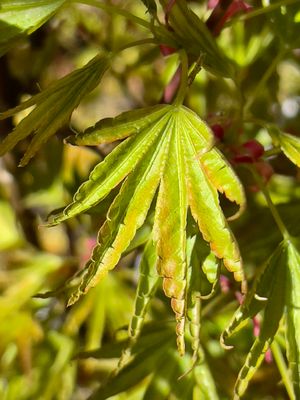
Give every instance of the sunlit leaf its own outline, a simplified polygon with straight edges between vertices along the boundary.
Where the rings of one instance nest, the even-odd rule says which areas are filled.
[[[20,38],[26,34],[29,34],[36,30],[58,11],[61,6],[65,3],[65,0],[1,0],[0,7],[0,56],[2,55],[14,44],[15,40]]]
[[[282,150],[287,157],[295,164],[300,168],[300,138],[289,134],[287,133],[282,133],[280,137],[280,145]]]
[[[94,286],[115,266],[135,235],[144,222],[155,194],[158,190],[154,219],[153,238],[157,245],[158,265],[158,272],[163,278],[163,287],[166,295],[171,298],[171,304],[176,316],[177,324],[178,348],[184,353],[184,332],[187,270],[186,257],[186,234],[187,214],[189,206],[204,238],[210,245],[212,251],[218,258],[223,259],[225,266],[233,272],[237,281],[243,281],[242,263],[237,245],[219,204],[218,190],[243,208],[245,200],[243,190],[230,166],[212,146],[213,137],[211,131],[197,115],[183,106],[163,105],[147,117],[147,125],[133,131],[131,135],[112,151],[92,172],[88,181],[79,188],[71,204],[62,212],[50,216],[50,224],[55,224],[78,214],[97,204],[117,185],[124,180],[121,190],[111,205],[106,221],[100,230],[98,240],[91,259],[84,270],[66,286],[73,291],[68,304],[73,303],[90,288]],[[214,281],[213,273],[207,266],[206,272]],[[202,155],[212,153],[210,161],[209,156],[202,161]],[[211,159],[215,161],[219,168],[213,167]],[[223,175],[225,179],[224,184],[220,183]],[[101,128],[97,133],[101,138]],[[105,136],[108,131],[104,125]]]
[[[176,316],[177,324],[176,330],[177,334],[177,342],[179,350],[183,355],[184,351],[184,331],[185,317],[184,319],[187,268],[186,261],[186,223],[188,206],[186,188],[184,182],[184,178],[185,172],[181,138],[179,133],[182,129],[179,118],[173,118],[172,122],[169,126],[172,136],[168,151],[168,159],[165,166],[161,180],[157,201],[154,225],[154,239],[158,244],[158,258],[159,256],[158,270],[159,274],[164,277],[163,288],[166,295],[171,298],[171,304]],[[176,209],[174,211],[174,205],[176,205]]]
[[[287,282],[291,282],[289,275],[291,268],[296,274],[295,266],[299,261],[295,262],[299,255],[295,258],[296,253],[289,240],[283,240],[267,262],[256,280],[253,288],[235,314],[229,326],[223,334],[223,340],[227,338],[240,329],[263,308],[263,317],[260,327],[259,334],[252,346],[248,354],[245,362],[239,374],[235,387],[235,395],[237,399],[245,393],[249,382],[257,369],[260,365],[277,331],[286,306],[286,302],[290,301],[291,310],[296,309],[295,305],[296,301],[295,297],[296,293],[290,295]],[[297,310],[294,315],[289,317],[290,323],[290,327],[289,336],[291,348],[295,349],[296,341],[294,326],[293,317],[296,317]],[[294,359],[295,355],[290,353],[292,368],[298,383],[299,377],[296,366],[300,362]]]
[[[278,262],[278,267],[274,272],[274,277],[271,290],[269,295],[270,297],[266,304],[262,323],[261,323],[259,335],[252,346],[244,364],[239,373],[235,387],[235,391],[236,395],[241,396],[244,394],[249,382],[257,369],[263,360],[264,356],[270,345],[278,329],[280,321],[282,317],[285,305],[285,291],[282,284],[286,279],[286,266],[284,261],[286,261],[286,254],[282,254],[283,257],[279,257]],[[282,251],[287,252],[286,247]]]
[[[65,209],[63,213],[55,214],[51,215],[50,222],[55,224],[78,214],[97,204],[135,168],[138,163],[143,157],[146,151],[152,146],[154,141],[164,128],[167,122],[167,115],[158,120],[156,124],[156,116],[152,124],[152,119],[150,116],[147,126],[137,134],[133,135],[136,131],[136,121],[132,125],[131,130],[132,136],[124,141],[109,154],[102,163],[98,164],[91,173],[88,181],[83,184],[78,190],[75,195],[72,203]],[[96,132],[100,137],[101,143],[101,132],[96,127]],[[169,108],[169,106],[163,106],[164,114]],[[129,123],[126,123],[126,132],[128,133],[127,127]],[[94,138],[92,138],[92,144],[95,143]],[[104,128],[105,134],[106,136],[106,128]]]
[[[288,246],[288,266],[286,292],[286,328],[287,356],[290,370],[291,370],[294,391],[296,399],[300,397],[300,322],[300,297],[299,293],[300,283],[300,256],[298,250],[291,241]]]
[[[156,270],[156,266],[157,258],[156,249],[152,240],[150,239],[148,243],[146,244],[140,264],[139,269],[139,280],[136,294],[135,305],[135,309],[130,324],[129,329],[129,333],[130,337],[135,338],[139,335],[140,331],[143,324],[148,305],[154,292],[158,282],[158,276]]]
[[[109,68],[109,57],[98,55],[83,67],[74,71],[70,74],[57,81],[52,83],[48,88],[16,107],[5,112],[0,113],[0,119],[4,119],[13,115],[34,105],[36,106],[1,143],[0,150],[0,156],[13,148],[17,143],[32,134],[33,138],[20,164],[22,166],[26,165],[41,146],[45,142],[56,133],[58,129],[68,122],[73,111],[79,104],[83,97],[96,87],[100,81],[104,73]]]
[[[233,316],[231,322],[222,335],[222,341],[226,341],[226,339],[238,331],[246,325],[251,318],[252,318],[265,307],[270,297],[270,295],[276,274],[281,265],[284,265],[285,256],[283,252],[285,245],[281,244],[275,251],[261,269],[250,292],[248,294],[241,305]]]
[[[193,357],[196,362],[198,356],[200,344],[200,329],[201,307],[201,278],[200,274],[201,266],[199,260],[195,256],[195,247],[196,237],[188,238],[187,249],[187,261],[188,265],[187,278],[188,289],[187,292],[187,296],[186,315],[189,322],[189,328],[192,340],[191,341],[192,348],[193,352]]]
[[[86,145],[90,146],[105,143],[109,143],[126,138],[142,130],[163,116],[168,106],[157,105],[150,107],[128,111],[127,111],[114,118],[110,118],[102,119],[92,127],[90,127],[83,132],[79,133],[75,136],[71,136],[67,139],[70,143],[78,145]]]
[[[300,168],[300,138],[296,136],[283,132],[280,129],[273,125],[268,125],[267,127],[275,145],[279,146],[287,157],[295,164]]]

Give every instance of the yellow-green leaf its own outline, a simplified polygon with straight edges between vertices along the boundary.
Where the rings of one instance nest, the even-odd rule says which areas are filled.
[[[111,143],[117,140],[120,140],[132,135],[151,125],[164,115],[169,106],[167,105],[157,105],[155,106],[128,111],[121,114],[114,118],[107,118],[101,120],[93,126],[80,133],[75,136],[71,136],[67,139],[69,143],[79,145],[86,145],[90,146],[97,145],[104,143]]]
[[[1,0],[0,9],[0,56],[2,55],[14,44],[15,40],[20,38],[26,34],[30,34],[37,29],[58,11],[61,6],[65,3],[65,0]]]
[[[122,186],[109,211],[106,221],[100,230],[97,245],[90,260],[83,271],[67,284],[66,289],[73,291],[68,304],[73,303],[90,288],[98,283],[118,262],[123,252],[127,249],[137,230],[143,224],[157,189],[158,193],[156,202],[153,232],[153,239],[157,247],[158,263],[157,267],[159,275],[163,277],[163,287],[166,295],[171,298],[171,305],[176,315],[177,324],[178,346],[180,353],[184,352],[184,329],[186,314],[187,268],[186,235],[187,215],[189,208],[205,241],[208,242],[213,253],[207,258],[211,250],[206,248],[205,259],[202,260],[204,280],[209,279],[208,287],[217,281],[218,262],[215,257],[222,259],[227,268],[234,273],[235,279],[239,281],[244,279],[241,259],[236,241],[223,214],[219,203],[218,190],[225,193],[229,199],[242,206],[244,202],[242,187],[230,166],[219,152],[213,148],[213,135],[209,128],[195,113],[183,106],[168,105],[156,107],[145,118],[142,111],[124,114],[112,121],[99,123],[95,132],[101,142],[102,135],[113,140],[120,135],[131,135],[112,151],[92,172],[88,181],[81,186],[75,195],[72,203],[62,212],[52,217],[51,223],[55,224],[87,210],[99,202],[115,187],[124,180]],[[94,144],[96,136],[91,140]],[[111,125],[112,133],[108,132]],[[85,140],[83,134],[80,140]]]
[[[157,258],[156,249],[153,242],[151,238],[150,238],[145,247],[139,268],[139,280],[137,289],[133,315],[129,327],[129,336],[134,339],[138,336],[141,330],[144,320],[148,305],[157,285],[159,278],[157,274],[156,269]]]
[[[293,384],[295,396],[296,399],[300,398],[300,255],[298,250],[293,243],[289,242],[288,247],[288,267],[286,289],[286,328],[287,356]]]
[[[82,185],[75,194],[73,201],[62,213],[52,214],[50,218],[50,224],[55,224],[74,216],[84,211],[97,204],[134,169],[164,128],[167,122],[168,116],[166,115],[155,122],[147,125],[144,130],[130,137],[113,150],[105,159],[105,160],[96,166],[89,176],[89,180]]]
[[[187,171],[186,176],[186,183],[188,190],[189,203],[192,214],[199,227],[204,239],[210,243],[212,251],[220,258],[224,260],[225,266],[234,273],[236,280],[241,281],[244,279],[241,263],[241,259],[237,244],[220,207],[217,191],[203,170],[198,156],[199,142],[198,138],[189,134],[189,131],[184,131],[184,140],[185,162]]]
[[[136,168],[134,172],[128,178],[125,182],[110,208],[108,214],[106,221],[99,231],[98,239],[98,243],[94,250],[91,258],[83,273],[81,282],[70,298],[69,305],[77,300],[79,296],[95,285],[106,275],[108,271],[116,266],[123,252],[129,245],[137,230],[143,223],[146,217],[159,182],[161,169],[165,158],[165,148],[164,143],[159,143],[157,139],[152,148],[152,149]]]
[[[186,267],[186,238],[187,200],[186,186],[184,181],[185,171],[184,160],[182,150],[180,117],[179,112],[175,112],[168,127],[171,135],[167,161],[163,172],[157,201],[154,225],[154,239],[157,243],[159,261],[158,266],[158,271],[160,275],[164,277],[163,288],[166,295],[171,298],[171,304],[176,316],[177,323],[176,330],[178,339],[177,340],[179,350],[183,355],[184,351],[185,297],[187,268]]]
[[[273,125],[268,125],[266,126],[275,146],[280,146],[281,149],[286,156],[288,158],[296,165],[300,168],[300,138],[296,136],[281,131],[277,126]]]
[[[98,85],[103,75],[109,66],[109,57],[98,55],[83,67],[74,71],[63,78],[51,84],[47,89],[16,107],[0,114],[0,119],[4,119],[13,115],[31,106],[36,106],[17,126],[2,142],[0,146],[0,155],[4,154],[10,150],[20,141],[32,134],[33,138],[20,164],[22,166],[26,165],[43,143],[56,133],[58,129],[68,122],[73,111],[79,104],[83,97]]]
[[[278,329],[280,321],[283,315],[286,304],[287,289],[286,286],[288,274],[288,270],[289,248],[290,244],[288,240],[284,240],[277,248],[264,266],[254,284],[253,288],[234,315],[232,320],[229,326],[222,335],[222,340],[226,339],[239,330],[252,318],[263,309],[263,318],[260,327],[259,335],[254,342],[240,371],[235,386],[235,399],[239,399],[244,394],[251,379],[263,360],[265,354],[271,343]]]

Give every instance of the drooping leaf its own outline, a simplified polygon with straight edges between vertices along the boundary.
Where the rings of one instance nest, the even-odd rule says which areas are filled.
[[[200,273],[201,267],[199,262],[198,264],[198,259],[195,260],[195,250],[196,236],[188,239],[187,248],[187,262],[188,266],[187,275],[187,282],[188,286],[187,293],[187,306],[186,315],[189,322],[189,327],[191,338],[191,343],[193,352],[193,356],[194,362],[196,361],[198,356],[200,345],[200,329],[201,307],[201,293],[200,289],[201,285],[200,279],[201,281]]]
[[[254,317],[258,312],[264,309],[262,322],[261,322],[259,334],[254,342],[240,371],[235,386],[235,399],[239,399],[243,395],[247,388],[249,382],[257,369],[260,365],[278,329],[280,321],[284,312],[286,301],[286,288],[288,249],[289,243],[285,239],[277,248],[265,265],[262,271],[256,281],[253,288],[235,314],[229,326],[223,334],[223,340],[236,332],[244,326],[250,318]]]
[[[228,162],[219,150],[215,148],[208,152],[200,156],[202,166],[210,180],[220,193],[224,193],[227,198],[235,203],[240,207],[237,213],[229,218],[231,220],[237,218],[244,211],[245,207],[245,196],[243,188],[241,183],[231,168],[229,168],[229,164]]]
[[[139,278],[134,307],[134,311],[132,315],[128,330],[129,340],[128,345],[123,352],[118,365],[118,369],[129,362],[134,344],[135,344],[143,326],[145,317],[150,301],[153,296],[159,280],[159,277],[156,270],[157,257],[155,245],[150,237],[145,247],[139,267]]]
[[[65,2],[65,0],[1,0],[0,7],[0,57],[14,44],[15,40],[20,38],[27,34],[31,33],[37,29],[56,13]]]
[[[300,138],[296,136],[283,132],[277,127],[274,125],[268,125],[267,128],[270,134],[275,145],[280,147],[283,152],[286,156],[288,158],[296,165],[300,168]]]
[[[288,256],[286,292],[286,332],[287,356],[292,379],[295,396],[296,399],[300,397],[300,298],[299,294],[300,282],[300,257],[299,252],[296,247],[292,242],[288,242]]]
[[[279,260],[279,267],[274,271],[275,275],[269,299],[266,305],[262,323],[260,327],[260,332],[258,337],[251,348],[249,353],[243,366],[239,373],[235,387],[235,394],[240,397],[244,394],[249,382],[257,369],[263,360],[264,356],[270,345],[279,327],[279,324],[282,317],[285,305],[285,291],[282,284],[286,279],[286,266],[284,262],[282,262],[287,260],[280,257]]]
[[[234,66],[219,48],[216,41],[205,24],[187,5],[186,0],[176,0],[167,11],[167,17],[169,26],[172,28],[172,33],[175,38],[175,43],[180,44],[183,48],[187,49],[188,54],[192,55],[198,59],[201,54],[203,57],[203,67],[214,74],[227,77],[234,77]],[[169,0],[159,0],[162,5],[166,10]]]
[[[192,260],[193,263],[200,265],[200,274],[201,282],[205,280],[212,286],[216,285],[219,275],[219,261],[214,254],[210,249],[206,242],[204,242],[197,234],[197,239],[194,248]],[[200,285],[201,297],[202,297],[207,295],[203,284]],[[201,276],[204,275],[205,279]]]
[[[32,140],[20,164],[22,166],[26,165],[44,142],[48,140],[50,136],[54,135],[58,129],[67,123],[73,111],[79,104],[83,97],[96,87],[99,83],[103,75],[109,66],[109,57],[98,55],[83,67],[74,71],[68,75],[51,84],[48,88],[16,107],[5,112],[0,113],[0,119],[4,119],[13,115],[34,105],[36,106],[1,143],[0,150],[0,156],[13,148],[18,142],[33,134]]]
[[[135,338],[139,335],[142,326],[149,302],[157,285],[158,281],[158,276],[156,270],[156,264],[157,260],[156,249],[152,240],[150,239],[146,245],[144,250],[139,269],[139,281],[136,294],[135,305],[135,309],[130,323],[129,330],[129,337]]]
[[[300,138],[293,135],[291,135],[287,133],[282,133],[280,136],[280,146],[285,155],[295,164],[300,168]]]
[[[234,272],[235,279],[239,281],[243,280],[243,275],[241,267],[241,260],[237,244],[231,233],[220,206],[217,192],[210,180],[201,167],[201,162],[198,158],[199,141],[194,130],[193,135],[187,130],[183,132],[184,140],[185,163],[187,172],[186,175],[186,183],[188,190],[189,203],[193,217],[198,224],[204,239],[210,243],[212,251],[220,258],[223,259],[225,265],[230,271]]]
[[[275,251],[262,267],[251,290],[248,294],[239,308],[233,316],[231,321],[226,329],[222,334],[221,340],[224,342],[232,335],[236,333],[246,325],[248,321],[261,311],[266,305],[270,298],[270,294],[273,286],[277,271],[284,263],[285,258],[284,251],[284,243],[279,245]]]
[[[214,294],[216,286],[218,282],[219,270],[219,262],[208,246],[199,235],[188,237],[187,244],[187,263],[188,267],[187,274],[187,294],[186,317],[189,324],[189,328],[191,339],[191,345],[193,352],[193,361],[192,370],[204,358],[204,354],[202,354],[200,343],[201,308],[202,299],[206,299],[210,297]]]
[[[186,228],[187,210],[188,206],[186,188],[184,182],[185,171],[180,132],[179,118],[174,118],[173,124],[170,127],[172,136],[169,147],[168,158],[161,180],[157,201],[154,225],[154,239],[157,243],[158,255],[159,259],[158,266],[158,271],[160,275],[164,277],[163,288],[166,295],[171,298],[171,306],[175,313],[177,322],[176,330],[177,336],[177,342],[179,351],[184,355],[184,338],[186,283],[187,266],[186,265]],[[176,205],[176,209],[174,211],[174,205]]]
[[[234,273],[236,280],[243,280],[242,264],[237,245],[219,204],[218,189],[243,208],[244,200],[244,193],[229,164],[225,163],[222,156],[212,148],[213,136],[206,124],[193,112],[182,106],[165,105],[148,116],[146,125],[139,129],[134,129],[130,136],[118,146],[93,170],[88,181],[81,186],[75,195],[72,203],[62,212],[51,217],[50,224],[55,224],[78,214],[97,204],[117,185],[124,180],[120,191],[111,206],[106,221],[99,232],[98,243],[88,264],[67,286],[72,293],[68,304],[73,303],[90,288],[94,286],[115,266],[135,235],[136,231],[144,222],[155,194],[158,189],[153,230],[153,238],[157,245],[158,263],[158,272],[163,278],[163,287],[166,295],[171,298],[171,304],[177,320],[178,347],[183,354],[184,348],[184,327],[186,304],[186,285],[187,275],[186,252],[186,229],[188,206],[203,236],[209,244],[214,255],[223,260],[227,268]],[[201,157],[207,152],[212,152],[212,157],[221,168],[217,169],[209,165],[208,157],[202,162]],[[213,282],[215,271],[207,269],[207,274]],[[219,175],[227,177],[226,186],[222,185]],[[101,129],[96,133],[101,138]],[[103,129],[107,135],[106,125]]]

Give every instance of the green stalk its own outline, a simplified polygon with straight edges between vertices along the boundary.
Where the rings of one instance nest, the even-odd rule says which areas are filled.
[[[249,167],[264,196],[268,205],[270,211],[282,235],[285,240],[291,240],[290,234],[287,230],[285,225],[280,216],[277,209],[274,204],[267,189],[260,176],[253,167]]]
[[[281,351],[279,344],[274,340],[270,347],[279,371],[287,392],[290,400],[296,400],[295,397],[292,383],[290,378],[288,369]]]
[[[183,49],[179,51],[179,53],[181,60],[181,78],[180,85],[177,94],[173,104],[177,106],[182,104],[184,100],[188,86],[188,60],[186,52]]]
[[[147,38],[143,39],[131,42],[122,46],[118,48],[115,52],[118,53],[127,49],[137,46],[147,44],[153,44],[157,45],[157,42],[155,38]]]

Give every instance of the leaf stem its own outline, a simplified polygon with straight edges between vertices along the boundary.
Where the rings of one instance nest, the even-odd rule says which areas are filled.
[[[119,47],[116,51],[118,53],[127,49],[137,46],[147,44],[157,44],[157,42],[155,38],[146,38],[140,40],[134,41]]]
[[[180,105],[183,103],[188,87],[188,58],[186,53],[184,49],[180,49],[179,53],[181,60],[181,78],[180,85],[178,90],[177,95],[174,101],[174,105]]]
[[[290,235],[286,228],[286,227],[279,214],[277,209],[274,204],[267,189],[260,176],[253,167],[249,167],[265,198],[268,205],[270,211],[282,235],[284,240],[291,240]]]
[[[270,347],[279,371],[287,392],[290,399],[291,400],[295,400],[295,397],[292,383],[290,379],[289,373],[283,356],[279,345],[276,340],[274,340]]]
[[[263,157],[265,159],[269,158],[270,157],[275,156],[281,153],[282,151],[280,147],[273,147],[270,149],[265,151]]]
[[[107,12],[108,13],[121,15],[127,19],[144,27],[151,31],[152,27],[151,23],[143,19],[132,14],[124,9],[122,9],[117,6],[109,5],[110,4],[105,4],[96,0],[71,0],[71,2],[84,4],[93,6],[101,9]]]

